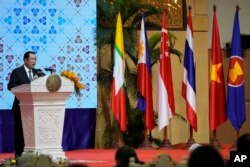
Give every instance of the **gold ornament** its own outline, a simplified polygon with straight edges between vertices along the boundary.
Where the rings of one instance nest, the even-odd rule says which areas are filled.
[[[55,74],[51,74],[50,77],[49,75],[46,81],[46,84],[48,91],[54,92],[59,90],[61,86],[61,79],[59,75]]]

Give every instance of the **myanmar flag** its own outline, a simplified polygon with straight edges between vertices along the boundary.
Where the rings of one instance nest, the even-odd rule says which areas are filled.
[[[111,97],[111,109],[115,116],[118,121],[121,130],[124,132],[126,131],[127,116],[126,115],[126,101],[125,84],[125,80],[124,76],[125,70],[125,56],[124,47],[123,34],[121,18],[120,13],[118,15],[116,29],[115,42],[114,49],[114,53],[113,74],[112,84]]]

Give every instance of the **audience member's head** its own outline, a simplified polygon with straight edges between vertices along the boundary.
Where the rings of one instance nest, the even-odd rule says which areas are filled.
[[[116,152],[115,157],[116,163],[116,167],[129,167],[129,163],[131,158],[134,158],[134,162],[138,164],[142,164],[144,162],[139,161],[139,160],[135,151],[133,147],[127,146],[123,146],[119,148]]]
[[[222,157],[218,151],[214,148],[213,147],[208,145],[205,145],[203,146],[198,147],[194,150],[193,150],[188,161],[188,167],[224,167],[225,165]]]
[[[195,143],[191,145],[188,150],[189,150],[190,153],[194,151],[196,149],[201,146],[201,144]]]
[[[249,134],[244,134],[239,137],[237,141],[237,151],[246,152],[248,152],[250,149],[250,134],[248,133]]]

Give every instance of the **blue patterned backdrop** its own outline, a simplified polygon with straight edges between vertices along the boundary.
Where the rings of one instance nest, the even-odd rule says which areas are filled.
[[[66,69],[73,70],[85,85],[87,88],[81,91],[83,97],[76,97],[73,93],[67,101],[67,108],[97,108],[97,75],[96,51],[95,40],[96,18],[96,0],[0,0],[0,109],[10,109],[14,98],[13,94],[7,90],[7,85],[11,72],[14,68],[23,64],[23,54],[30,49],[37,53],[37,61],[36,68],[55,67],[57,74]]]

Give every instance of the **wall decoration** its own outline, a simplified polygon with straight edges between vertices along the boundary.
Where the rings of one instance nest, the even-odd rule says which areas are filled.
[[[67,108],[97,108],[97,84],[96,75],[97,71],[95,39],[96,19],[96,1],[90,0],[35,0],[8,0],[8,4],[5,0],[0,0],[0,87],[0,109],[9,109],[11,108],[14,96],[11,92],[7,90],[7,84],[9,80],[10,74],[13,69],[23,64],[23,55],[26,51],[31,50],[37,52],[37,61],[36,68],[45,69],[43,68],[51,67],[55,68],[57,74],[64,70],[71,70],[75,72],[86,87],[82,92],[82,96],[74,96],[73,93],[67,101]]]
[[[186,25],[186,0],[141,0],[142,2],[151,4],[152,5],[158,8],[165,9],[167,9],[168,13],[168,28],[174,30],[184,30]],[[162,19],[163,18],[159,17],[153,16],[155,17],[151,17],[151,21],[152,21],[161,25]]]

